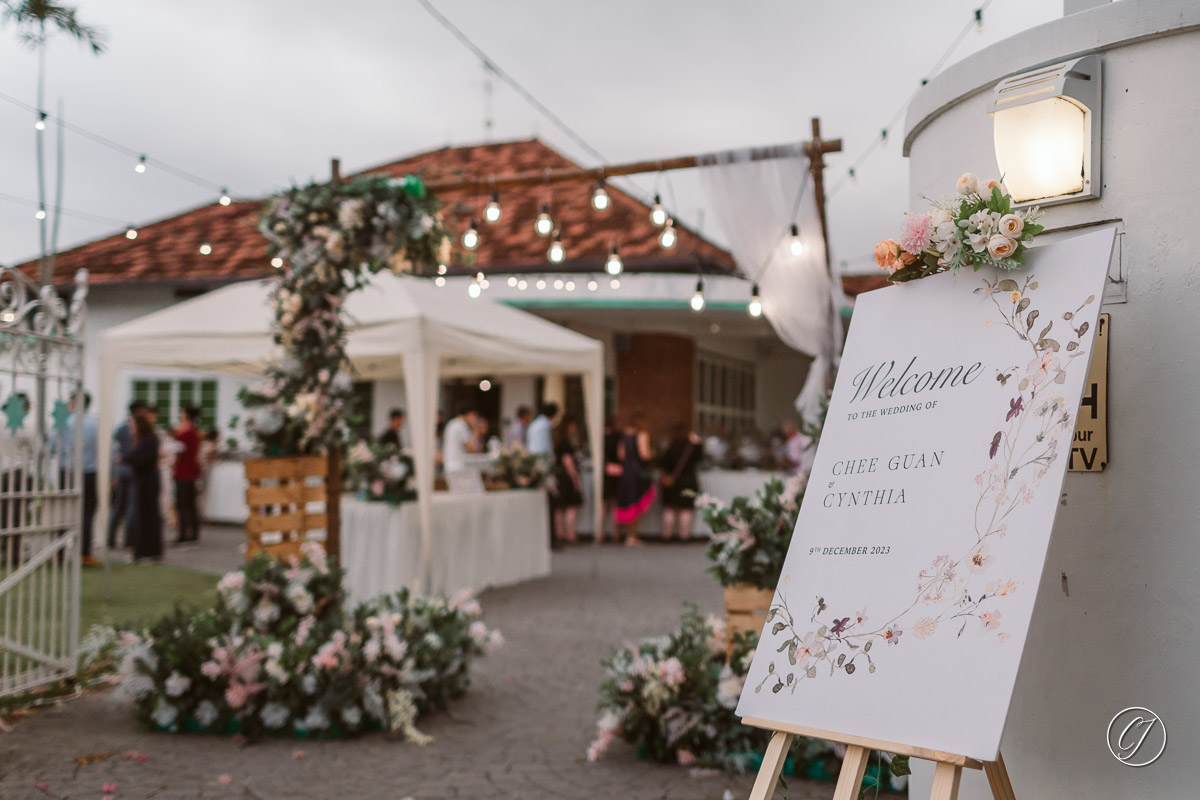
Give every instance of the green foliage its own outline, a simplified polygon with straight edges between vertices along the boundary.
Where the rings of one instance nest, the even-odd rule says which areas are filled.
[[[803,478],[791,478],[786,483],[774,477],[753,498],[737,497],[727,506],[715,499],[703,496],[697,500],[697,508],[713,532],[706,554],[713,564],[708,570],[725,587],[748,583],[760,589],[775,590],[796,524],[805,484]]]

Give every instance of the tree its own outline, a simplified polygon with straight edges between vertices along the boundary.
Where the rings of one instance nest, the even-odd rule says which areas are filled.
[[[14,22],[20,40],[38,52],[37,110],[40,119],[44,119],[45,109],[44,102],[45,56],[48,36],[56,32],[65,34],[90,47],[93,53],[98,55],[104,52],[106,35],[103,29],[83,24],[78,17],[77,7],[43,0],[0,0],[3,22]],[[47,241],[47,218],[43,215],[40,220],[41,254],[39,266],[39,281],[44,284],[53,283],[54,263]],[[45,125],[39,125],[36,130],[39,204],[41,209],[46,209],[44,149]],[[57,201],[54,209],[57,232]]]

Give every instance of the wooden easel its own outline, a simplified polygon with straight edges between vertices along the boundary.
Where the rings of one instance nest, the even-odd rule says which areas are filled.
[[[773,795],[786,757],[795,735],[824,739],[848,745],[832,800],[856,800],[867,766],[869,751],[876,750],[932,761],[936,764],[930,800],[956,800],[963,768],[984,770],[994,800],[1016,800],[1002,756],[998,754],[995,762],[982,762],[963,756],[861,737],[839,734],[752,718],[743,718],[743,724],[774,731],[750,795],[750,800],[770,800]]]

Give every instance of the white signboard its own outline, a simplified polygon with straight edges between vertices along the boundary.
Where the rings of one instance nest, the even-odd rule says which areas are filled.
[[[1038,248],[1027,255],[1027,269],[1010,273],[987,270],[943,274],[864,295],[858,299],[823,434],[779,587],[738,707],[738,715],[992,760],[996,758],[1057,510],[1114,238],[1110,228]]]

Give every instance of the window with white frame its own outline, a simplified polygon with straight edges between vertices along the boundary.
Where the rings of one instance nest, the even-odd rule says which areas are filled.
[[[696,413],[697,431],[708,431],[714,428],[721,429],[728,435],[752,432],[756,426],[756,368],[755,363],[704,351],[698,351],[696,369]]]
[[[201,410],[198,426],[206,430],[217,426],[218,381],[213,379],[200,380],[187,378],[138,378],[131,382],[131,399],[157,407],[160,425],[172,425],[177,421],[180,409],[193,406]]]

